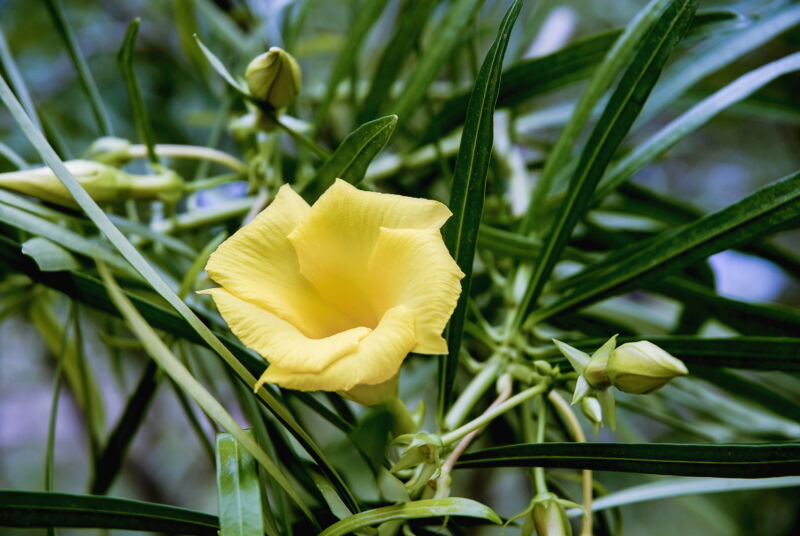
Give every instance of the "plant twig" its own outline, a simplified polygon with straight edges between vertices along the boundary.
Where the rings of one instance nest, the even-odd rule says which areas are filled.
[[[585,435],[575,414],[567,402],[555,390],[551,390],[548,394],[548,399],[553,405],[560,415],[565,419],[576,442],[580,443],[587,441]],[[582,488],[584,512],[581,536],[591,536],[592,532],[592,470],[582,470]]]

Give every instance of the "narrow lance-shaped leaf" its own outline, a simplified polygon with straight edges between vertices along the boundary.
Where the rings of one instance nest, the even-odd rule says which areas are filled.
[[[447,330],[448,354],[440,360],[438,416],[442,418],[452,397],[459,352],[470,290],[472,269],[478,232],[483,210],[487,173],[490,162],[493,140],[493,114],[498,93],[503,60],[511,31],[521,8],[522,1],[516,0],[509,9],[501,23],[495,40],[482,65],[469,102],[467,118],[456,162],[449,206],[454,215],[444,228],[445,241],[452,255],[465,275],[459,300]]]
[[[173,307],[198,337],[221,357],[249,387],[255,385],[255,377],[234,355],[171,288],[114,224],[69,171],[50,145],[27,116],[2,76],[0,76],[0,97],[23,132],[47,165],[51,168],[85,213],[121,254],[152,287],[163,298]],[[345,503],[355,511],[359,510],[357,503],[344,482],[330,463],[324,453],[308,434],[297,422],[291,413],[266,388],[261,388],[257,394],[269,409],[303,446],[319,465],[321,469],[336,488]]]
[[[185,534],[204,536],[218,536],[218,520],[216,516],[196,511],[153,503],[125,499],[46,492],[16,491],[0,491],[0,526],[7,527],[41,528],[56,527],[98,528]]]
[[[356,10],[358,13],[352,25],[348,30],[344,46],[340,51],[332,68],[328,81],[325,93],[316,110],[313,125],[314,132],[318,132],[327,117],[329,109],[335,97],[339,84],[351,70],[353,64],[358,61],[358,53],[365,38],[379,17],[388,1],[386,0],[370,0],[362,2]],[[357,91],[354,87],[350,91]]]
[[[639,145],[614,166],[603,179],[595,195],[595,204],[631,177],[637,171],[660,156],[676,143],[706,123],[723,110],[749,96],[777,78],[800,69],[800,53],[796,53],[765,65],[748,73],[707,98],[667,125],[644,143]]]
[[[337,177],[356,185],[362,181],[369,165],[374,158],[386,145],[394,132],[398,117],[391,115],[362,124],[345,138],[333,154],[317,171],[309,183],[316,197],[333,184]]]
[[[436,4],[435,2],[421,2],[417,0],[404,0],[396,19],[397,25],[394,33],[382,53],[379,60],[369,88],[357,115],[357,123],[363,123],[376,117],[385,106],[387,100],[390,96],[391,89],[401,72],[417,41],[425,28],[430,15]]]
[[[595,276],[580,283],[555,302],[536,311],[532,316],[538,322],[560,312],[571,310],[632,289],[689,266],[713,254],[748,242],[755,238],[769,233],[795,220],[800,214],[800,171],[764,187],[736,203],[728,207],[675,230],[665,232],[641,243],[639,248],[629,256],[594,268]]]
[[[387,107],[386,111],[398,115],[402,121],[406,121],[423,100],[428,89],[445,63],[450,59],[455,49],[462,40],[468,24],[473,18],[482,4],[482,0],[455,0],[450,5],[442,20],[438,25],[431,41],[426,48],[425,53],[416,64],[406,80],[402,91],[394,102]]]
[[[791,443],[737,444],[717,444],[709,445],[695,444],[649,443],[628,444],[620,443],[552,443],[539,444],[518,444],[480,450],[463,455],[456,468],[491,467],[553,467],[670,475],[718,477],[759,478],[800,474],[800,444]]]
[[[102,98],[86,61],[80,49],[72,29],[67,20],[60,0],[45,0],[45,4],[52,19],[57,31],[61,36],[77,73],[79,81],[86,95],[94,117],[101,133],[106,136],[113,135],[113,129],[106,109],[103,103]]]
[[[572,147],[590,116],[594,108],[618,72],[633,55],[635,46],[641,42],[643,46],[626,74],[636,75],[636,68],[642,69],[642,64],[646,67],[649,60],[646,54],[659,49],[658,34],[655,40],[645,41],[645,36],[665,31],[664,38],[669,35],[668,29],[656,24],[670,8],[676,5],[672,0],[651,0],[634,18],[620,35],[593,74],[588,86],[583,92],[546,161],[537,183],[531,193],[531,200],[520,227],[521,234],[526,234],[533,229],[535,221],[541,218],[540,212],[544,201],[548,195],[558,171],[564,167],[572,151]],[[593,136],[599,131],[595,129],[592,137],[595,144],[603,138]],[[624,87],[621,81],[616,94],[620,96],[620,88]],[[625,104],[623,100],[612,104],[618,106]],[[612,119],[603,112],[605,120]],[[609,104],[605,111],[613,110]],[[644,91],[645,98],[649,91]],[[610,147],[612,154],[615,147]]]
[[[159,163],[159,158],[155,150],[155,137],[150,122],[149,117],[142,94],[140,85],[134,69],[133,60],[134,47],[141,19],[136,18],[130,23],[121,47],[118,53],[117,60],[128,95],[129,104],[139,137],[146,146],[149,160],[153,163]]]
[[[497,524],[502,524],[501,520],[491,508],[476,501],[464,498],[448,498],[444,499],[433,499],[414,501],[393,506],[389,506],[363,512],[344,519],[330,526],[322,532],[319,536],[342,536],[353,533],[359,529],[394,520],[421,519],[435,517],[446,517],[450,516],[478,518],[487,520]]]
[[[691,373],[706,380],[717,388],[726,390],[732,396],[758,405],[785,419],[793,420],[800,424],[800,407],[793,400],[782,393],[766,386],[758,380],[752,379],[737,371],[716,367],[694,366]]]
[[[585,145],[565,198],[543,244],[542,252],[535,266],[512,323],[513,330],[520,326],[537,301],[575,226],[583,214],[600,179],[617,148],[624,138],[656,82],[663,66],[672,51],[684,34],[691,20],[697,4],[697,0],[673,0],[644,37],[632,62],[625,72]]]
[[[756,370],[777,370],[787,372],[800,372],[800,337],[769,337],[757,336],[717,338],[677,335],[675,336],[648,336],[647,340],[657,345],[686,363],[691,373],[695,366],[718,367],[727,367]],[[569,341],[570,345],[580,350],[590,352],[599,347],[606,339],[588,339],[577,341]],[[554,348],[547,348],[536,357],[561,362],[561,354]],[[618,344],[642,340],[642,336],[619,337]]]
[[[792,5],[775,11],[764,18],[758,19],[756,23],[730,35],[724,34],[703,44],[698,51],[688,54],[670,66],[665,75],[664,81],[655,91],[642,115],[642,120],[649,119],[668,105],[674,102],[699,81],[728,65],[800,23],[800,5]]]
[[[121,416],[102,451],[95,461],[93,481],[91,487],[91,494],[102,495],[106,493],[113,483],[121,468],[127,451],[142,423],[158,386],[157,375],[158,367],[154,360],[149,360]]]
[[[675,478],[662,480],[634,486],[610,493],[593,501],[592,511],[599,511],[637,503],[676,497],[748,490],[758,490],[775,489],[791,487],[800,487],[800,477],[791,476],[760,479],[742,479],[732,478],[728,479],[684,478]],[[578,509],[568,510],[569,517],[575,517],[582,515],[582,511]]]
[[[214,70],[224,79],[227,84],[243,97],[249,98],[251,97],[248,89],[233,76],[218,57],[207,47],[203,43],[195,33],[194,38],[197,45]]]
[[[264,523],[260,487],[255,460],[238,442],[233,436],[227,433],[217,434],[216,453],[220,530],[220,536],[264,536]],[[252,437],[251,431],[245,431],[246,435]]]
[[[533,97],[557,89],[566,85],[592,76],[597,69],[597,64],[601,62],[623,32],[623,29],[614,29],[578,40],[553,53],[540,57],[520,61],[507,68],[503,73],[497,108],[515,107]],[[464,122],[469,93],[465,93],[448,99],[437,114],[432,122],[438,125],[438,129],[429,129],[418,142],[419,146],[431,143],[436,140],[436,133],[446,134]],[[720,18],[720,13],[704,13],[695,15],[688,36],[704,32]],[[723,17],[730,18],[736,15],[729,12]]]
[[[0,30],[0,65],[5,72],[9,79],[10,84],[14,89],[20,101],[31,118],[40,129],[41,127],[34,103],[30,93],[15,62],[1,27]]]
[[[253,439],[242,430],[237,422],[225,409],[194,377],[183,364],[173,354],[126,297],[103,264],[99,264],[98,268],[112,300],[133,332],[143,345],[146,351],[179,386],[192,397],[204,412],[241,443],[243,448],[249,452],[304,513],[313,521],[313,517],[310,511],[281,470]]]
[[[26,241],[22,246],[21,251],[24,255],[31,257],[37,264],[40,270],[45,271],[51,271],[78,270],[80,266],[73,256],[65,249],[54,242],[42,237],[36,237]]]

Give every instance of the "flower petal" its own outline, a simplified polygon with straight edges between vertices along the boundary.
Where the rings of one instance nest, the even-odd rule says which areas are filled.
[[[414,328],[414,313],[404,306],[398,306],[386,312],[376,329],[360,342],[356,351],[337,360],[321,372],[303,372],[277,365],[269,366],[257,383],[256,389],[265,382],[277,384],[286,388],[307,391],[347,391],[358,385],[366,384],[372,385],[384,382],[396,374],[406,356],[416,344]]]
[[[376,310],[387,310],[398,305],[403,305],[413,311],[415,317],[417,344],[412,351],[427,354],[447,354],[447,343],[441,335],[455,307],[461,291],[460,280],[465,276],[450,255],[438,230],[396,229],[382,228],[368,266],[368,274],[371,300]]]
[[[310,337],[320,338],[351,328],[356,324],[337,309],[324,302],[312,286],[300,273],[297,256],[287,236],[311,210],[307,203],[286,184],[279,191],[272,203],[253,220],[220,245],[210,257],[206,269],[210,277],[221,286],[239,298],[268,310],[295,326]]]
[[[436,201],[381,193],[361,191],[344,181],[338,179],[315,203],[309,215],[300,222],[288,236],[297,253],[301,273],[313,284],[324,300],[335,305],[361,325],[372,327],[377,324],[385,310],[373,310],[370,304],[366,273],[368,263],[382,227],[394,229],[439,229],[451,214],[446,206]]]
[[[286,367],[298,372],[320,372],[337,360],[357,350],[361,341],[370,334],[371,330],[365,327],[359,327],[340,332],[328,337],[316,339],[307,337],[291,324],[268,311],[246,301],[240,299],[223,289],[219,288],[202,291],[211,294],[220,312],[232,331],[245,345],[259,353],[275,366]]]

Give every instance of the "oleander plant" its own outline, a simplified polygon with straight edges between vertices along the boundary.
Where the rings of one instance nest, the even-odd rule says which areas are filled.
[[[800,179],[800,4],[792,0],[429,0],[180,0],[166,1],[6,0],[0,11],[0,534],[179,534],[237,536],[587,535],[791,535],[800,530]]]

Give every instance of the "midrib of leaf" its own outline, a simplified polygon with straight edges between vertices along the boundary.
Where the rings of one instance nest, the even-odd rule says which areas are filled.
[[[166,283],[114,224],[69,171],[49,144],[27,116],[8,86],[4,77],[0,76],[0,98],[44,161],[53,171],[71,194],[79,206],[122,255],[151,286],[163,298],[178,312],[212,350],[219,354],[236,373],[251,389],[255,384],[255,378],[234,356],[212,332]],[[273,413],[291,432],[317,462],[339,492],[343,500],[354,512],[359,510],[357,503],[345,484],[328,460],[324,453],[300,426],[288,410],[263,387],[257,393]]]

